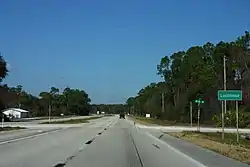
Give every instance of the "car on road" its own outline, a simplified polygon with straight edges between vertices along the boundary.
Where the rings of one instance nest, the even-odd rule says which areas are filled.
[[[124,113],[120,113],[120,119],[125,119],[125,114]]]

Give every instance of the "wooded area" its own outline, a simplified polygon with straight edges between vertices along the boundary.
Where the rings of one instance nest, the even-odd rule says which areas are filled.
[[[68,115],[88,115],[91,110],[91,106],[90,104],[91,100],[88,95],[84,90],[74,89],[67,87],[61,93],[57,87],[51,87],[49,92],[41,92],[38,97],[35,96],[23,90],[23,86],[19,85],[15,87],[9,87],[5,84],[0,84],[0,110],[6,108],[15,107],[24,109],[30,111],[30,116],[34,117],[43,116],[48,116],[49,108],[51,108],[51,116],[57,116],[61,114]],[[8,74],[8,69],[6,68],[7,64],[2,56],[0,56],[0,83]]]
[[[240,104],[240,117],[241,127],[249,126],[250,122],[249,110],[250,104],[249,94],[250,90],[250,38],[249,32],[245,32],[244,36],[238,37],[235,41],[229,42],[224,42],[222,41],[217,44],[213,44],[208,42],[202,46],[194,46],[185,51],[180,51],[167,56],[163,57],[157,67],[158,75],[162,76],[165,81],[157,83],[152,83],[141,89],[135,97],[131,97],[127,99],[127,103],[130,108],[130,111],[137,115],[144,115],[148,113],[157,118],[181,122],[190,122],[190,103],[192,100],[193,106],[193,122],[197,122],[197,104],[193,103],[197,99],[203,99],[205,103],[201,105],[201,122],[210,124],[215,122],[220,126],[221,103],[217,99],[217,91],[223,89],[223,56],[226,56],[226,71],[227,89],[242,90],[243,92],[243,100]],[[226,126],[230,126],[235,123],[235,103],[231,101],[232,102],[227,102],[227,111],[225,116],[226,120]],[[164,98],[164,106],[162,106],[162,98]]]
[[[102,111],[108,114],[112,114],[127,113],[129,111],[129,107],[125,104],[93,104],[92,107],[92,112],[96,113],[96,111]]]

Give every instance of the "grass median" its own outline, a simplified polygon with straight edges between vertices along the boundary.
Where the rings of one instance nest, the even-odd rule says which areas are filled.
[[[8,131],[17,130],[26,129],[23,127],[2,127],[4,128],[0,127],[0,132],[3,131]]]
[[[44,122],[40,123],[42,124],[78,124],[85,123],[89,123],[89,120],[98,119],[102,117],[88,117],[90,118],[75,119],[64,120],[58,121],[54,121],[48,122],[50,121]]]
[[[232,158],[245,163],[250,164],[250,141],[245,139],[240,139],[239,145],[236,141],[236,134],[226,133],[225,132],[225,137],[223,141],[222,141],[221,137],[221,133],[214,133],[188,132],[171,132],[170,135],[190,142],[200,146],[204,148],[209,149],[216,152],[228,157]]]

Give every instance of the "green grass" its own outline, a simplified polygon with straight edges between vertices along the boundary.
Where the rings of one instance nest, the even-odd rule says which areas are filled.
[[[250,141],[249,141],[245,139],[240,139],[238,144],[236,141],[236,134],[226,133],[225,132],[225,136],[224,140],[222,140],[220,132],[216,133],[206,132],[205,133],[199,132],[169,132],[171,133],[166,133],[180,139],[182,139],[195,144],[207,149],[209,149],[223,155],[237,160],[245,163],[250,164],[250,153],[249,155],[250,149]]]
[[[224,140],[222,140],[222,133],[220,132],[212,133],[214,132],[198,132],[187,131],[183,132],[178,132],[179,136],[179,138],[187,137],[191,136],[195,136],[201,138],[215,141],[221,143],[223,143],[231,145],[239,145],[243,147],[248,148],[250,149],[250,141],[245,139],[240,138],[239,141],[239,143],[237,143],[237,137],[235,133],[224,133]],[[170,134],[171,136],[171,133],[167,133]],[[173,136],[177,137],[176,135]],[[175,133],[176,132],[172,133],[175,134]]]
[[[109,117],[114,116],[114,114],[105,114],[104,117]]]
[[[2,127],[4,128],[0,127],[0,131],[10,131],[15,130],[26,129],[23,127]]]
[[[175,121],[163,120],[158,119],[154,118],[138,117],[134,117],[131,119],[133,119],[139,122],[139,123],[146,124],[153,124],[162,125],[169,126],[180,125],[184,126],[184,125],[188,126],[191,124],[187,123],[179,123]],[[195,126],[195,124],[192,125]]]
[[[184,123],[175,121],[165,120],[164,120],[153,118],[139,117],[131,116],[129,117],[133,119],[133,120],[138,122],[139,123],[146,125],[154,124],[156,125],[171,126],[190,126],[190,123]],[[216,127],[216,125],[207,124],[203,123],[205,124],[201,124],[202,127],[202,125],[207,126],[205,125],[212,127]],[[197,124],[193,122],[193,126],[197,126]]]
[[[224,133],[224,140],[222,140],[222,133],[220,132],[215,133],[209,132],[184,132],[184,134],[197,134],[204,138],[215,141],[222,143],[224,143],[232,145],[236,145],[238,144],[237,141],[237,137],[235,133]],[[239,144],[242,146],[246,148],[250,148],[250,141],[249,141],[245,139],[241,139],[240,137],[239,142]]]
[[[76,119],[72,119],[59,121],[43,122],[40,124],[77,124],[84,123],[88,123],[90,119],[91,120],[100,118],[102,117],[89,117],[91,118]]]

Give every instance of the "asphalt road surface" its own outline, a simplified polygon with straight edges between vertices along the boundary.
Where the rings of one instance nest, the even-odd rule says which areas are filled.
[[[18,131],[18,135],[14,135],[16,139],[9,139],[13,134],[17,134],[17,132],[0,133],[1,138],[0,145],[0,166],[3,167],[87,167],[143,167],[205,167],[217,167],[221,166],[232,167],[245,167],[249,166],[231,159],[221,156],[213,152],[203,149],[199,147],[163,134],[159,130],[142,128],[134,126],[132,121],[121,119],[116,116],[111,117],[105,117],[91,121],[91,123],[75,127],[67,127],[52,129],[38,133],[28,135],[28,130]],[[26,134],[23,138],[22,134]]]

